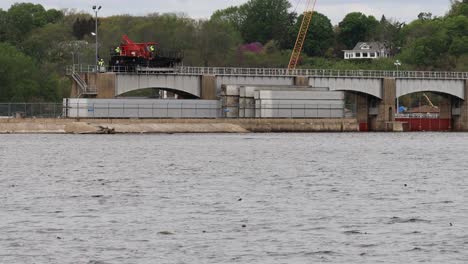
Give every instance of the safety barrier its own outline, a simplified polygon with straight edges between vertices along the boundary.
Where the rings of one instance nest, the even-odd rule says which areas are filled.
[[[274,76],[283,77],[288,76],[292,77],[296,76],[315,77],[359,78],[389,78],[412,79],[425,79],[464,80],[468,79],[468,72],[448,72],[426,71],[385,71],[363,70],[344,70],[322,69],[298,69],[292,70],[280,68],[241,68],[219,67],[193,67],[181,66],[173,68],[155,68],[115,66],[111,67],[107,67],[105,71],[111,72],[115,72],[123,74],[152,74],[150,75],[161,74],[188,75],[209,75],[232,76]],[[84,73],[102,72],[98,67],[91,65],[71,65],[66,68],[67,75],[71,75],[75,72]]]

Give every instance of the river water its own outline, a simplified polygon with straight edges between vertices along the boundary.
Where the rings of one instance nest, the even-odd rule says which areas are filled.
[[[449,133],[369,134],[325,134],[109,135],[0,135],[0,263],[178,263],[417,263],[468,263],[468,134]]]

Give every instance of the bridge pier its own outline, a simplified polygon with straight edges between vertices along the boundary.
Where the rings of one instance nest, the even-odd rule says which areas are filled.
[[[360,93],[356,93],[356,118],[359,125],[359,130],[362,131],[369,131],[370,127],[369,126],[369,100],[368,95]]]
[[[217,93],[216,89],[217,85],[216,80],[216,76],[214,75],[202,75],[201,78],[201,94],[200,98],[204,100],[216,100],[217,98]]]
[[[378,101],[376,108],[378,114],[371,119],[370,126],[372,131],[387,131],[393,129],[392,124],[395,120],[395,114],[396,108],[395,110],[396,92],[396,80],[392,78],[383,78],[382,81],[382,100]]]
[[[439,111],[440,109],[439,118],[442,119],[452,119],[452,99],[450,96],[446,95],[443,96],[443,102],[442,100],[439,104]]]
[[[305,76],[295,76],[294,79],[294,86],[309,86],[309,77]]]
[[[465,80],[464,85],[464,100],[460,100],[460,106],[459,104],[460,110],[460,115],[458,116],[454,116],[453,119],[453,130],[455,131],[464,132],[468,131],[468,80]]]

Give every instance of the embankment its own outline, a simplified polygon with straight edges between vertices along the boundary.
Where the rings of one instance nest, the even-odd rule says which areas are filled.
[[[11,119],[0,119],[0,134],[20,133],[33,134],[95,134],[156,133],[259,133],[276,132],[280,133],[293,132],[355,132],[359,130],[357,121],[354,119]]]

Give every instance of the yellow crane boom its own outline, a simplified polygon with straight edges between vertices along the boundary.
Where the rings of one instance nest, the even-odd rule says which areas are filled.
[[[314,12],[315,7],[317,0],[307,0],[306,10],[304,13],[303,19],[301,25],[295,45],[292,53],[288,67],[289,71],[295,69],[299,60],[310,25]]]
[[[424,93],[423,94],[423,95],[428,102],[431,107],[434,108],[438,108],[438,107],[434,105],[428,96]]]

